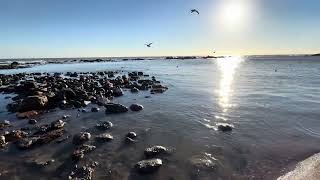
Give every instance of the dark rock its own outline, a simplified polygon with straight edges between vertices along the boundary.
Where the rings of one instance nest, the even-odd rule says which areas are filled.
[[[128,108],[120,104],[109,103],[105,105],[106,109],[106,113],[123,113],[128,112]]]
[[[51,129],[60,129],[64,127],[65,123],[65,122],[61,120],[58,120],[51,123]]]
[[[31,165],[36,167],[43,168],[48,166],[54,163],[56,161],[53,159],[49,159],[51,160],[44,161],[34,160],[28,163]]]
[[[92,175],[94,171],[95,170],[91,167],[87,166],[80,167],[76,166],[75,167],[72,171],[68,178],[70,180],[92,180]]]
[[[29,118],[33,118],[37,116],[39,113],[36,111],[26,111],[28,112],[17,113],[17,117],[21,119]]]
[[[87,132],[82,132],[78,134],[76,134],[73,138],[73,144],[78,145],[80,145],[87,141],[89,141],[90,137],[91,139],[91,134]]]
[[[143,160],[138,162],[135,166],[136,170],[141,173],[151,173],[155,171],[160,167],[162,166],[162,160],[160,159],[151,159],[147,160]]]
[[[1,130],[11,127],[10,121],[4,120],[4,121],[0,123],[0,130]]]
[[[130,138],[132,139],[135,139],[137,136],[138,135],[134,132],[130,132],[125,136]]]
[[[108,121],[103,121],[105,122],[101,122],[95,126],[97,127],[97,128],[101,130],[106,130],[111,128],[112,126],[113,128],[113,124],[112,123]]]
[[[56,141],[57,144],[58,142],[58,144],[63,142],[69,139],[70,137],[71,136],[67,136],[63,138]]]
[[[28,123],[33,125],[37,123],[37,120],[33,119],[30,119],[28,122]]]
[[[139,89],[135,87],[134,86],[131,90],[132,93],[136,93],[139,92]]]
[[[37,144],[41,145],[49,143],[56,139],[61,137],[63,136],[65,131],[63,130],[65,129],[58,129],[56,130],[51,130],[41,135],[37,142]]]
[[[116,97],[123,96],[123,90],[120,88],[114,88],[113,93],[114,96]]]
[[[154,147],[147,148],[144,152],[144,153],[146,157],[150,157],[159,155],[168,153],[168,149],[166,147],[160,146],[152,146]]]
[[[97,107],[93,107],[91,110],[91,112],[99,112],[100,110],[101,109]]]
[[[218,130],[219,130],[223,132],[225,132],[232,131],[233,127],[234,126],[229,124],[223,123],[219,123],[217,124]]]
[[[12,131],[7,134],[5,134],[5,137],[6,141],[11,142],[11,141],[15,141],[23,138],[27,136],[29,134],[25,132],[20,130],[14,130]]]
[[[36,146],[36,144],[39,139],[39,137],[33,137],[29,138],[25,138],[18,141],[17,146],[20,149],[24,149],[22,150],[28,149],[34,146],[35,144]]]
[[[142,105],[136,104],[132,104],[130,107],[131,110],[134,111],[139,111],[143,110],[144,107]]]
[[[84,155],[90,152],[95,150],[96,148],[96,146],[88,145],[83,145],[79,147],[72,153],[72,158],[76,160],[79,160],[84,158]]]
[[[105,142],[112,141],[113,140],[113,136],[112,135],[108,133],[106,133],[96,136],[96,140],[100,142]]]
[[[22,101],[22,103],[19,108],[19,112],[23,112],[35,110],[40,110],[45,109],[45,108],[48,103],[48,98],[45,96],[30,96],[28,97]]]

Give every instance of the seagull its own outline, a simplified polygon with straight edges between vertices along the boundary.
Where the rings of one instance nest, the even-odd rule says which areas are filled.
[[[191,13],[194,14],[192,13],[197,13],[199,15],[200,14],[198,10],[194,9],[191,9]]]
[[[150,48],[153,43],[148,43],[150,44],[145,44],[146,46]]]

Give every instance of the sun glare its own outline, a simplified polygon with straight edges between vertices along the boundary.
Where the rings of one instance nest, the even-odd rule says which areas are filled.
[[[223,1],[223,2],[220,9],[220,19],[224,25],[235,28],[241,26],[239,25],[243,25],[248,19],[249,15],[249,10],[248,1],[246,0],[225,0],[227,1]]]

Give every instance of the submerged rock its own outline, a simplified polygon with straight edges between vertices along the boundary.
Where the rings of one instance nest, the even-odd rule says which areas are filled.
[[[36,111],[26,111],[28,112],[17,113],[17,117],[21,119],[30,118],[36,117],[39,113]]]
[[[209,154],[205,153],[204,155],[197,155],[190,158],[189,161],[192,167],[193,168],[197,170],[195,171],[207,170],[211,170],[216,168],[217,164],[217,159],[216,159]]]
[[[96,148],[96,146],[88,145],[83,145],[79,147],[72,153],[72,158],[76,160],[79,160],[84,158],[84,155],[90,152],[95,150]]]
[[[119,104],[109,103],[105,105],[106,109],[106,113],[123,113],[128,112],[128,108],[126,106]]]
[[[135,166],[136,170],[141,173],[151,173],[155,171],[160,167],[162,166],[162,160],[160,159],[151,159],[147,160],[143,160],[138,162]]]
[[[113,128],[113,124],[109,121],[103,121],[105,122],[101,122],[95,126],[97,127],[97,128],[101,130],[106,130],[111,128],[112,126]]]
[[[125,136],[130,138],[132,139],[135,139],[137,136],[138,135],[134,132],[130,132]]]
[[[30,119],[28,122],[28,123],[33,125],[37,123],[37,120],[33,119]]]
[[[91,110],[91,112],[99,112],[100,110],[101,109],[97,107],[93,107]]]
[[[138,93],[139,91],[139,89],[135,87],[134,86],[131,90],[132,93]]]
[[[101,142],[105,142],[112,141],[113,140],[113,136],[112,135],[108,133],[106,133],[98,135],[95,137],[97,141]]]
[[[132,104],[130,107],[131,110],[134,111],[139,111],[143,110],[144,107],[142,105],[138,104]]]
[[[218,130],[219,130],[223,132],[225,132],[232,131],[234,127],[235,126],[225,123],[219,123],[217,124]]]
[[[145,149],[144,153],[146,157],[150,157],[159,155],[168,153],[168,149],[166,147],[162,146],[152,146],[154,147],[150,147],[146,149]]]
[[[78,145],[80,145],[87,141],[89,141],[90,137],[91,139],[91,134],[87,132],[82,132],[78,134],[76,134],[73,138],[73,144]]]

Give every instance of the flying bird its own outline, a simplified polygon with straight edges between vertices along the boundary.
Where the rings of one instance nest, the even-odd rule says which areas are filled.
[[[197,13],[199,15],[200,14],[198,10],[194,9],[191,9],[191,13],[194,14],[192,13]]]
[[[146,46],[150,48],[153,43],[148,43],[150,44],[145,44]]]

